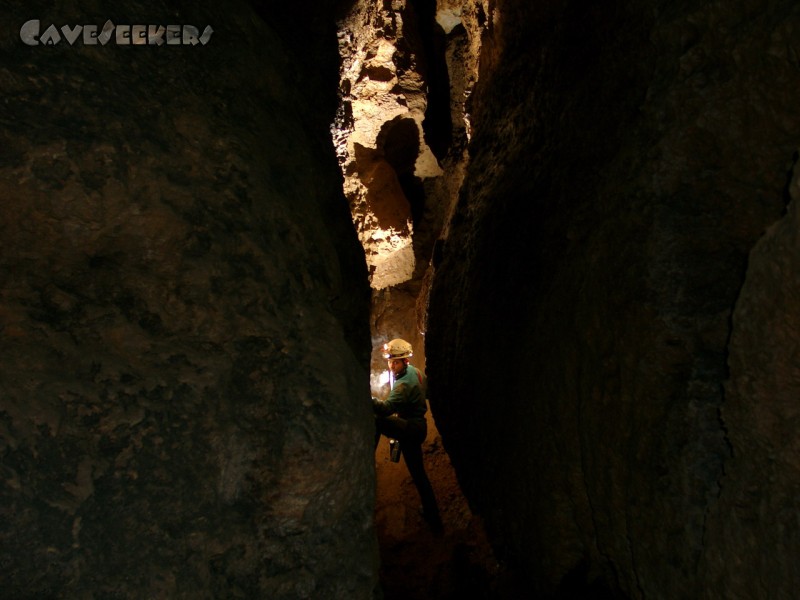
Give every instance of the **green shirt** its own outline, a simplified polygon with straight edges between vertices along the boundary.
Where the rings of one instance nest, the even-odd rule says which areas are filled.
[[[387,399],[383,401],[373,398],[373,406],[376,413],[383,416],[396,413],[401,417],[407,419],[424,419],[427,409],[424,391],[424,377],[420,370],[409,364],[396,380]]]

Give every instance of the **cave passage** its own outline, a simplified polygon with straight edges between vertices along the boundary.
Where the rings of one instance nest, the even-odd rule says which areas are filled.
[[[463,88],[467,86],[462,57],[468,50],[463,20],[471,24],[473,35],[480,35],[477,16],[446,10],[438,14],[435,1],[413,1],[385,4],[364,1],[356,3],[338,24],[341,60],[340,105],[332,131],[344,178],[344,189],[369,268],[372,299],[370,320],[373,349],[370,378],[372,395],[383,398],[389,393],[389,376],[380,349],[385,342],[398,337],[409,341],[415,349],[411,364],[426,370],[425,333],[433,247],[442,232],[464,156],[460,154],[466,128]],[[473,513],[463,495],[430,409],[427,414],[428,434],[423,447],[423,460],[442,514],[444,535],[433,535],[420,514],[420,499],[402,459],[396,464],[389,459],[388,440],[383,436],[375,455],[377,490],[375,520],[381,551],[381,580],[386,598],[404,598],[498,597],[498,586],[512,580],[509,571],[494,557],[480,518]],[[462,97],[451,104],[451,69],[458,86],[454,91]],[[448,38],[440,20],[452,34]]]
[[[739,600],[794,598],[800,586],[799,476],[800,242],[800,79],[797,75],[800,5],[794,0],[724,2],[456,0],[348,0],[307,5],[267,1],[137,2],[132,22],[208,25],[215,35],[198,45],[25,44],[24,24],[34,17],[55,23],[92,22],[69,13],[78,3],[88,16],[105,12],[100,0],[81,0],[33,16],[28,5],[6,2],[0,49],[0,458],[0,588],[6,598],[352,599],[385,598],[573,598]],[[373,420],[367,396],[386,394],[380,345],[399,336],[415,347],[414,363],[428,373],[429,431],[423,455],[445,523],[442,537],[427,530],[405,464],[390,461],[385,443],[373,453]]]

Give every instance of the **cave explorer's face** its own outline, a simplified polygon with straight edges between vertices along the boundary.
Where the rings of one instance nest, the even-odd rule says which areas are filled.
[[[393,374],[396,378],[400,374],[405,367],[407,363],[407,359],[388,359],[387,364],[389,369]]]

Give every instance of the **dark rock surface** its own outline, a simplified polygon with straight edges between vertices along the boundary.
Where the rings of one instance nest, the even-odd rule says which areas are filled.
[[[791,399],[796,382],[793,289],[796,272],[793,213],[784,217],[787,183],[800,137],[797,55],[800,11],[794,2],[619,2],[594,6],[568,1],[532,4],[507,0],[498,3],[495,36],[484,44],[481,77],[473,101],[470,166],[432,287],[427,342],[429,396],[444,442],[467,495],[484,516],[495,544],[530,578],[532,589],[547,596],[582,583],[630,598],[790,598],[797,586],[797,464],[792,436],[797,420]],[[783,218],[762,243],[764,231]]]
[[[126,3],[124,13],[95,2],[70,3],[71,9],[54,10],[50,2],[3,3],[0,123],[0,425],[0,590],[8,598],[369,598],[376,581],[377,551],[372,523],[374,477],[368,396],[369,292],[363,254],[353,232],[327,127],[335,109],[336,72],[330,72],[330,87],[263,21],[244,3]],[[46,24],[123,23],[212,25],[216,31],[206,47],[24,46],[18,38],[19,25],[33,17]],[[332,29],[307,32],[335,65],[336,39]],[[304,82],[313,78],[328,95],[305,96]]]
[[[726,399],[722,414],[734,454],[727,463],[718,505],[710,515],[707,533],[709,550],[704,557],[717,594],[727,597],[790,597],[796,593],[798,578],[796,563],[800,526],[796,520],[800,474],[797,429],[800,424],[797,403],[800,380],[798,373],[798,293],[798,261],[800,257],[798,201],[800,190],[796,174],[791,185],[791,203],[784,217],[769,228],[750,253],[747,275],[734,311],[729,363],[731,375],[726,384]],[[726,548],[735,548],[733,557]]]

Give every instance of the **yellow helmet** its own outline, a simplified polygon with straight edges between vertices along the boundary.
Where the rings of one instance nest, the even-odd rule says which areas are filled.
[[[413,352],[411,344],[404,340],[398,338],[390,341],[383,346],[383,355],[385,359],[396,359],[409,358],[413,356]]]

